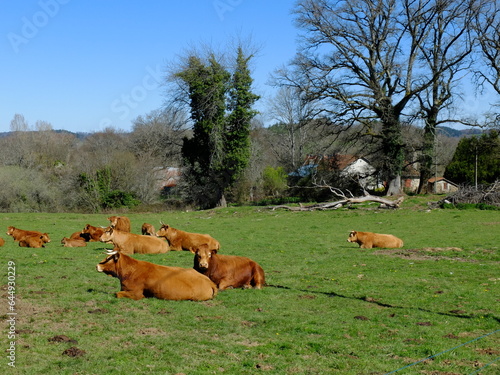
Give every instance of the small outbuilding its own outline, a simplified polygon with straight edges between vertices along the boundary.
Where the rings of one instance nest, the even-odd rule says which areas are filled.
[[[428,188],[429,192],[432,192],[438,194],[444,194],[456,192],[459,188],[458,185],[448,180],[443,177],[433,177],[428,180]]]

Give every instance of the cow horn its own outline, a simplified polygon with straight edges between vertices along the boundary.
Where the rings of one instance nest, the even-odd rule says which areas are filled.
[[[164,223],[161,219],[160,221],[160,224],[163,225],[164,225]]]
[[[107,254],[109,255],[113,255],[119,252],[117,251],[119,250],[106,249]]]

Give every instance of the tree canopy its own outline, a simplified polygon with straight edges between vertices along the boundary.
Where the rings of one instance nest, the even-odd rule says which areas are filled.
[[[304,91],[308,100],[319,102],[325,116],[329,116],[333,124],[341,124],[340,131],[362,124],[364,130],[361,134],[370,135],[378,144],[378,154],[381,161],[383,174],[389,185],[388,194],[400,193],[401,188],[400,179],[405,157],[402,130],[403,115],[410,122],[418,107],[417,97],[423,102],[432,96],[433,89],[443,94],[439,99],[444,103],[448,100],[446,94],[470,50],[470,44],[466,43],[469,37],[467,23],[481,8],[477,0],[453,1],[376,0],[372,1],[344,0],[340,1],[322,0],[300,0],[294,10],[297,25],[303,32],[299,51],[290,68],[277,71],[277,84],[296,86]],[[429,46],[435,46],[439,47],[429,50]],[[431,110],[440,110],[435,105]],[[380,124],[379,130],[374,126]]]

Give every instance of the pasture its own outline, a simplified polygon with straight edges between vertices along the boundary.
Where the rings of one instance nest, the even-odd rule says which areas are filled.
[[[0,225],[5,244],[0,250],[2,287],[0,344],[4,351],[0,364],[4,374],[271,374],[385,374],[398,370],[396,374],[497,374],[500,370],[500,257],[499,253],[500,211],[458,210],[427,210],[423,205],[408,200],[399,210],[377,210],[375,205],[332,211],[303,212],[275,211],[260,207],[240,207],[198,212],[126,213],[131,220],[133,233],[140,233],[144,221],[158,228],[160,220],[181,230],[209,234],[221,242],[220,253],[250,257],[264,268],[268,285],[261,290],[228,290],[219,292],[215,299],[206,302],[116,299],[120,281],[96,271],[96,264],[105,258],[103,251],[113,245],[93,242],[82,248],[64,248],[60,240],[88,224],[106,227],[108,215],[60,214],[0,214]],[[346,240],[351,230],[391,233],[404,240],[404,249],[362,249]],[[4,233],[9,225],[49,233],[52,241],[44,248],[22,248]],[[186,251],[171,251],[165,254],[133,256],[158,264],[193,267],[193,255]],[[15,267],[15,304],[10,312],[8,288],[9,264]],[[15,349],[8,352],[12,341]]]

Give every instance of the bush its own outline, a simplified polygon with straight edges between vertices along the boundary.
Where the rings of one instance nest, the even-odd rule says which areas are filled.
[[[112,209],[125,207],[129,208],[133,208],[141,203],[139,200],[135,199],[134,194],[125,192],[118,190],[113,190],[103,196],[101,204],[104,209]]]
[[[0,168],[0,210],[4,212],[55,212],[60,209],[59,204],[62,198],[60,193],[42,173],[36,170],[31,170],[19,167],[10,166]]]
[[[500,210],[500,207],[495,207],[497,206],[490,205],[483,203],[459,203],[455,204],[449,203],[442,203],[441,208],[446,209],[452,209],[467,210],[471,209],[488,210]]]

